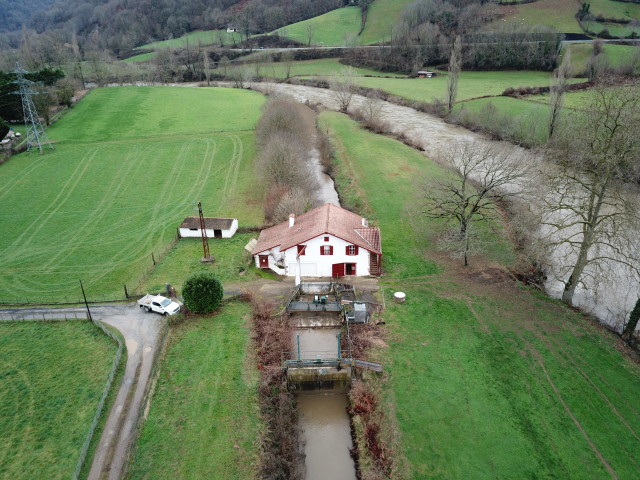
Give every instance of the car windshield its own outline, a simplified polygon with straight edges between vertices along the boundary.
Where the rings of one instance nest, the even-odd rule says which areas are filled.
[[[169,299],[165,299],[161,302],[161,306],[164,307],[166,307],[171,304],[171,300]]]

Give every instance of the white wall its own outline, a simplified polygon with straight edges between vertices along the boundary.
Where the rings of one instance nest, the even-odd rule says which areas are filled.
[[[187,228],[179,228],[180,236],[184,238],[201,238],[201,232],[199,228],[196,230],[191,230]],[[222,235],[222,238],[231,238],[236,232],[238,228],[238,223],[237,219],[233,219],[231,227],[228,229],[221,231]],[[214,229],[206,229],[206,234],[208,238],[214,238]]]

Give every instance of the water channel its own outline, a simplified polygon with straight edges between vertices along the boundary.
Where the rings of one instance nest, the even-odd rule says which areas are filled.
[[[297,393],[297,404],[303,448],[305,455],[305,480],[356,480],[355,463],[349,454],[352,446],[349,414],[347,412],[348,402],[346,392],[317,390]],[[298,339],[302,358],[337,357],[338,351],[337,336],[340,330],[336,328],[306,328],[301,326],[294,331],[294,344]],[[300,325],[309,324],[303,316],[293,320]],[[327,324],[326,320],[315,324]]]

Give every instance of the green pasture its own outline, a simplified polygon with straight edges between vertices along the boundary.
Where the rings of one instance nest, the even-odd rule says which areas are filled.
[[[203,255],[202,242],[200,238],[183,238],[169,251],[167,255],[142,282],[136,289],[136,293],[159,292],[164,290],[166,283],[172,283],[180,293],[185,280],[193,273],[203,271],[212,272],[224,285],[255,280],[263,276],[263,272],[255,267],[252,255],[243,248],[252,238],[257,238],[258,233],[248,234],[236,233],[231,239],[209,239],[210,254],[216,259],[214,263],[205,263],[199,262]]]
[[[202,201],[206,216],[238,217],[243,224],[258,224],[262,221],[261,189],[253,173],[252,161],[255,154],[253,129],[265,99],[255,92],[229,89],[164,87],[125,87],[94,90],[47,132],[56,148],[42,156],[26,153],[18,155],[0,167],[5,181],[0,189],[0,199],[4,207],[0,213],[0,224],[4,233],[0,239],[0,300],[5,301],[31,301],[77,300],[79,293],[78,280],[82,279],[89,298],[120,298],[123,284],[137,286],[152,263],[152,253],[157,260],[175,237],[177,227],[185,217],[196,214],[195,202]]]
[[[606,29],[612,37],[625,38],[633,34],[640,35],[640,26],[633,26],[615,23],[599,22],[592,21],[594,22],[585,22],[585,26],[588,31],[597,34],[599,34]]]
[[[366,45],[390,40],[393,29],[400,19],[403,9],[416,0],[375,0],[370,6],[364,31],[358,38],[358,44],[362,45]]]
[[[296,61],[291,63],[289,73],[289,77],[330,77],[349,67],[341,64],[337,58]],[[261,62],[253,64],[249,67],[255,76],[261,76],[282,79],[286,78],[288,68],[285,62]],[[350,67],[355,71],[357,76],[374,76],[405,77],[402,75],[382,72],[370,69]],[[236,69],[243,70],[244,66],[230,67],[227,70],[228,74]]]
[[[157,52],[147,52],[149,53],[145,53],[133,56],[123,60],[123,63],[132,63],[150,61],[154,59],[157,54]]]
[[[640,47],[632,45],[617,45],[606,43],[602,43],[603,53],[606,55],[611,66],[619,66],[632,60],[636,54],[640,57]],[[572,71],[574,75],[579,75],[583,73],[587,67],[590,58],[592,54],[592,44],[571,44],[569,47],[571,54]]]
[[[151,49],[155,50],[165,48],[185,48],[187,44],[191,47],[214,45],[230,46],[242,41],[242,35],[239,33],[229,33],[225,30],[207,30],[205,31],[194,31],[177,38],[153,42],[137,47],[139,49]]]
[[[500,9],[505,16],[491,23],[488,28],[490,30],[494,29],[505,23],[513,23],[519,25],[546,25],[554,27],[560,32],[567,33],[582,33],[582,30],[577,21],[575,16],[580,6],[576,0],[537,0],[532,3],[517,5],[501,6]]]
[[[0,322],[0,431],[0,479],[27,480],[38,478],[55,479],[67,479],[71,477],[78,461],[80,450],[88,432],[115,356],[117,345],[92,324],[85,321],[62,321],[58,322]]]
[[[607,18],[630,19],[640,19],[640,3],[623,2],[616,0],[589,0],[590,6],[590,13],[595,16],[601,15]]]
[[[289,25],[273,32],[306,45],[309,43],[309,27],[312,33],[310,45],[339,46],[344,46],[347,40],[354,41],[359,30],[361,22],[361,11],[359,7],[352,6],[338,9],[316,17]]]
[[[517,285],[511,280],[485,282],[434,259],[433,232],[439,230],[438,222],[418,217],[420,177],[434,182],[444,173],[424,156],[389,139],[358,129],[355,123],[338,113],[322,112],[321,121],[334,143],[338,171],[348,172],[344,179],[337,178],[339,191],[351,193],[350,204],[359,204],[382,230],[385,275],[381,279],[388,305],[384,315],[387,326],[389,348],[376,350],[374,357],[384,362],[388,377],[384,393],[389,415],[395,416],[399,430],[397,450],[407,458],[411,478],[577,478],[636,478],[640,473],[640,455],[635,448],[640,427],[640,413],[631,400],[640,395],[639,368],[617,351],[614,338],[591,324],[587,319],[539,293]],[[513,259],[509,242],[495,232],[489,265],[508,265]],[[406,304],[391,303],[390,294],[398,289],[407,293]],[[397,144],[380,155],[376,154],[388,142]]]
[[[537,71],[503,71],[501,72],[462,72],[459,77],[457,101],[466,100],[479,97],[500,95],[507,88],[543,86],[548,86],[551,79],[550,73]],[[397,96],[416,101],[431,101],[436,98],[445,99],[447,84],[447,78],[445,73],[441,73],[431,79],[423,78],[369,78],[361,77],[357,78],[357,83],[365,87],[381,89]],[[577,78],[571,80],[578,82]]]
[[[162,366],[158,383],[149,414],[142,431],[129,473],[130,479],[232,479],[253,478],[256,472],[258,439],[260,431],[257,401],[257,375],[247,356],[249,337],[247,326],[250,310],[248,304],[226,303],[214,317],[189,319],[170,333],[168,352]]]

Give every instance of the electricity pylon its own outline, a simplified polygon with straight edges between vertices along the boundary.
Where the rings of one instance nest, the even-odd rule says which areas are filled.
[[[18,84],[19,91],[13,93],[21,95],[24,120],[27,128],[26,133],[26,139],[27,151],[30,151],[32,147],[37,147],[42,155],[43,151],[43,145],[48,145],[52,150],[53,148],[47,137],[43,126],[40,120],[32,98],[33,95],[40,94],[34,91],[29,87],[34,83],[24,77],[27,72],[21,68],[19,62],[16,62],[16,70],[13,71],[17,79],[14,83]]]

